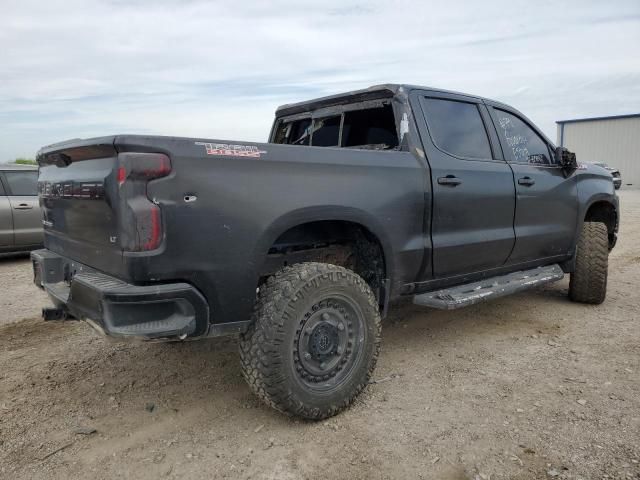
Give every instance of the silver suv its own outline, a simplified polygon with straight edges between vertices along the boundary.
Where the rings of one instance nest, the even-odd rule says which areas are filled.
[[[37,191],[37,182],[38,174],[37,167],[17,165],[0,165],[0,253],[27,251],[37,248],[43,244],[42,214],[40,209]]]

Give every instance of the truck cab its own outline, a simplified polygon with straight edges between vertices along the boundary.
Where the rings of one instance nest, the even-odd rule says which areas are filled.
[[[593,181],[597,174],[586,167],[568,169],[551,140],[519,111],[505,104],[476,96],[415,86],[382,85],[358,92],[280,107],[270,138],[272,142],[348,149],[367,148],[379,151],[410,151],[420,164],[424,178],[425,201],[418,207],[424,219],[424,253],[420,269],[405,290],[423,291],[524,268],[556,263],[567,264],[573,256],[579,229],[586,216],[606,216],[610,246],[614,245],[617,228],[617,198],[606,182],[599,181],[595,191]],[[353,127],[353,117],[361,117],[362,123]],[[356,141],[352,141],[353,131],[362,132]],[[596,213],[599,208],[607,212]]]

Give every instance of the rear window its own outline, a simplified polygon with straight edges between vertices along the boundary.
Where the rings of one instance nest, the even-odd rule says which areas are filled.
[[[37,195],[37,183],[38,173],[35,171],[5,171],[4,174],[8,184],[8,188],[11,194],[17,196],[33,196]]]
[[[342,134],[342,146],[353,148],[376,145],[382,148],[393,148],[398,146],[398,140],[393,112],[390,104],[383,107],[349,112],[344,114],[344,124]]]
[[[274,143],[298,145],[309,145],[311,132],[311,118],[287,122],[283,122],[280,124],[275,137]]]
[[[384,150],[389,149],[397,149],[399,144],[393,109],[390,104],[358,110],[350,110],[338,115],[329,116],[312,119],[311,118],[291,120],[284,119],[280,122],[274,135],[273,142],[282,144],[320,146],[327,147],[337,147]]]
[[[456,156],[471,158],[491,159],[492,155],[488,137],[480,113],[476,104],[467,102],[430,98],[425,98],[423,103],[427,122],[431,136],[435,144],[442,150]]]
[[[339,145],[341,116],[334,116],[330,117],[314,119],[313,132],[311,139],[311,146],[323,146],[327,147]]]

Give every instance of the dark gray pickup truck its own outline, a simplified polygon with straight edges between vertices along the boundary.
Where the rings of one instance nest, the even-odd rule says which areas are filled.
[[[561,279],[570,273],[569,298],[581,302],[601,304],[606,294],[608,252],[615,246],[619,217],[618,202],[610,175],[601,168],[577,164],[574,154],[555,146],[520,112],[504,104],[470,95],[405,85],[384,85],[278,108],[268,143],[151,136],[121,135],[59,143],[39,150],[39,194],[44,216],[45,249],[32,253],[36,285],[48,291],[56,307],[43,311],[44,319],[84,319],[106,335],[173,341],[240,333],[240,357],[245,378],[259,397],[280,411],[314,419],[329,417],[349,405],[368,382],[377,362],[382,320],[392,299],[410,295],[416,304],[449,310]]]

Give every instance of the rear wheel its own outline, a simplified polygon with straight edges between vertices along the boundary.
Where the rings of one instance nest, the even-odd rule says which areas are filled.
[[[600,304],[605,300],[606,294],[608,270],[608,233],[606,225],[600,222],[584,222],[582,228],[577,247],[575,269],[570,278],[569,296],[572,301],[595,304]]]
[[[317,263],[303,263],[284,268],[269,279],[260,289],[251,328],[240,338],[240,353],[243,375],[254,392],[269,405],[282,412],[311,419],[323,419],[336,414],[350,405],[367,384],[375,367],[380,345],[381,322],[376,300],[368,284],[356,273],[339,266]]]

